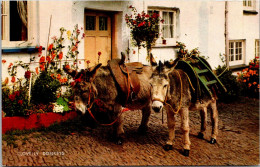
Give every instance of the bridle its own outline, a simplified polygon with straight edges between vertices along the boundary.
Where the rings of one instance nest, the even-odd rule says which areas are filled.
[[[121,109],[120,113],[116,119],[110,123],[106,124],[103,124],[98,121],[95,117],[91,111],[92,108],[95,102],[98,98],[97,97],[97,92],[94,91],[94,88],[92,84],[93,84],[93,80],[91,83],[90,81],[91,86],[88,90],[89,93],[87,106],[87,110],[90,115],[94,120],[94,121],[100,125],[105,126],[110,126],[117,122],[120,117],[124,111],[122,110]],[[91,98],[91,94],[93,94],[93,96],[92,96],[93,98]]]
[[[181,89],[180,87],[181,95],[179,105],[176,111],[173,109],[172,104],[171,106],[168,102],[167,104],[167,97],[169,86],[168,84],[167,88],[166,95],[164,100],[162,100],[159,98],[154,98],[153,97],[152,102],[157,101],[159,101],[163,103],[164,104],[168,105],[170,107],[174,114],[178,114],[181,107],[182,102],[183,90],[182,79],[180,74],[178,70],[176,70],[177,73],[180,81]],[[163,122],[163,110],[162,112],[162,124]]]

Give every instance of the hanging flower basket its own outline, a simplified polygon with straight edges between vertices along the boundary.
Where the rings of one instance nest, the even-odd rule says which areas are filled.
[[[75,118],[77,115],[78,114],[74,111],[70,111],[72,112],[67,112],[63,114],[53,113],[52,112],[46,113],[39,113],[30,115],[27,117],[17,117],[19,116],[11,117],[3,117],[2,120],[2,132],[3,134],[11,130],[25,130],[44,127],[48,127],[53,124],[57,122],[62,122],[71,119]]]

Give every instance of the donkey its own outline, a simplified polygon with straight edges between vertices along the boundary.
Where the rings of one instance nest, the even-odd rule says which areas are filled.
[[[73,88],[74,96],[74,100],[77,111],[78,109],[83,115],[87,112],[97,121],[91,111],[95,99],[98,99],[103,102],[105,111],[109,114],[110,119],[114,121],[108,125],[113,125],[114,136],[117,144],[122,144],[124,131],[123,128],[123,121],[122,106],[127,108],[131,110],[142,110],[142,117],[141,124],[138,129],[138,132],[144,133],[149,128],[147,126],[151,112],[151,93],[149,81],[152,71],[150,66],[144,66],[141,74],[137,74],[140,82],[140,90],[131,101],[125,104],[122,100],[122,92],[120,92],[119,86],[113,77],[111,72],[108,66],[104,66],[103,67],[101,63],[89,69],[82,69],[79,73],[75,70],[68,69],[64,67],[64,71],[68,74],[72,76],[77,81]]]
[[[216,97],[211,98],[205,95],[200,102],[192,102],[192,95],[193,97],[191,86],[187,74],[182,70],[169,67],[169,64],[173,64],[171,65],[174,66],[174,63],[168,63],[168,65],[160,63],[158,67],[156,62],[152,62],[153,67],[153,71],[152,75],[150,79],[151,87],[152,109],[156,112],[162,112],[162,108],[164,107],[167,113],[167,121],[169,132],[169,137],[164,148],[167,151],[173,149],[173,141],[175,137],[175,115],[179,113],[181,117],[181,128],[184,134],[183,143],[184,143],[184,147],[183,156],[189,156],[190,147],[191,143],[189,137],[189,111],[200,110],[201,120],[201,129],[198,135],[199,138],[203,139],[206,130],[207,120],[207,109],[209,108],[211,112],[212,128],[212,134],[210,142],[212,144],[216,143],[216,139],[218,134],[218,113],[216,103]]]

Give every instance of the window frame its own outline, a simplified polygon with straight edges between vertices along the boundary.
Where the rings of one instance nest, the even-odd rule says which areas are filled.
[[[27,23],[28,21],[27,34],[27,41],[10,41],[10,13],[9,15],[10,10],[9,6],[10,0],[5,0],[7,1],[3,1],[0,3],[4,3],[5,20],[3,20],[3,24],[2,27],[4,28],[3,33],[4,40],[3,38],[2,43],[2,48],[18,48],[32,46],[37,44],[36,41],[37,33],[35,30],[36,26],[35,24],[37,23],[33,23],[33,20],[38,20],[37,19],[33,18],[37,16],[32,14],[37,12],[36,7],[36,3],[39,3],[35,1],[27,1],[27,6],[28,12],[27,19],[28,17]],[[2,15],[1,17],[3,18]]]
[[[163,12],[173,12],[173,38],[166,38],[162,36],[163,34],[163,30],[162,28],[164,24],[165,23],[159,22],[159,36],[157,40],[156,41],[155,45],[160,46],[162,45],[162,38],[166,40],[166,45],[176,45],[176,43],[178,36],[178,16],[179,16],[178,12],[178,8],[171,8],[155,7],[148,6],[147,10],[147,14],[150,11],[155,11],[159,12],[159,15],[162,20],[163,18]]]
[[[236,40],[229,40],[229,47],[228,45],[229,51],[229,64],[230,66],[239,65],[245,64],[245,56],[246,58],[245,53],[246,53],[245,50],[246,46],[245,48],[245,40],[243,39],[240,39]],[[231,41],[233,44],[233,53],[234,59],[236,59],[236,52],[237,54],[236,50],[237,48],[236,44],[237,42],[241,42],[241,46],[242,50],[241,53],[242,55],[241,60],[236,60],[231,61],[231,55],[230,48],[231,50],[230,45]]]

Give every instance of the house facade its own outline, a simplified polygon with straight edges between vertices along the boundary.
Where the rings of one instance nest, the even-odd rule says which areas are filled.
[[[219,65],[223,64],[220,58],[220,54],[224,55],[228,51],[230,68],[242,67],[246,65],[253,59],[259,56],[259,0],[229,1],[203,1],[159,0],[155,1],[149,0],[138,1],[133,1],[25,1],[24,3],[13,1],[2,1],[2,29],[1,33],[2,41],[2,60],[6,60],[6,63],[2,63],[2,80],[8,76],[8,65],[13,62],[18,61],[29,62],[31,57],[37,55],[35,47],[40,45],[46,48],[52,37],[60,34],[59,30],[62,26],[67,30],[72,30],[76,24],[85,33],[85,37],[78,46],[79,55],[79,59],[86,60],[90,60],[92,66],[98,62],[98,52],[101,53],[100,61],[104,66],[109,59],[121,57],[120,52],[124,52],[129,51],[128,61],[132,62],[137,61],[147,64],[146,57],[146,49],[141,49],[138,55],[138,49],[132,45],[130,30],[127,26],[124,18],[126,14],[131,14],[131,10],[130,5],[135,6],[138,12],[146,11],[144,12],[156,11],[165,22],[159,24],[159,37],[152,49],[152,53],[157,61],[175,59],[177,50],[176,41],[185,43],[189,50],[199,47],[198,48],[202,56],[206,57],[213,69]],[[24,70],[18,70],[17,77],[24,77]],[[80,63],[79,68],[85,68],[87,63]],[[166,39],[166,44],[162,44],[162,38]]]

